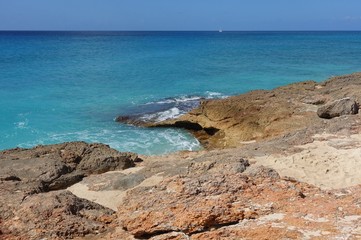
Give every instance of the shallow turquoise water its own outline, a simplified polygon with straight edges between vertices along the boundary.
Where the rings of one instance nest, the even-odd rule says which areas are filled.
[[[115,116],[137,113],[151,115],[157,112],[157,117],[164,118],[180,114],[195,105],[199,97],[213,98],[237,94],[254,89],[269,89],[292,82],[311,79],[319,81],[332,76],[361,71],[361,32],[163,32],[0,32],[0,149],[16,147],[30,147],[36,145],[78,140],[105,143],[121,151],[131,151],[146,154],[157,154],[186,149],[193,150],[200,148],[198,141],[184,131],[172,129],[144,129],[124,125],[114,122]]]

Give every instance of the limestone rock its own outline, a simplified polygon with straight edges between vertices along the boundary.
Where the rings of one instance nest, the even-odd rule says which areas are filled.
[[[40,239],[44,238],[55,239],[67,239],[77,237],[82,237],[89,234],[101,233],[107,231],[111,223],[115,222],[114,211],[84,199],[79,198],[67,191],[62,190],[47,193],[31,195],[25,199],[14,211],[14,217],[4,222],[2,229],[4,235],[6,239]]]
[[[299,194],[299,187],[292,183],[278,182],[279,178],[272,180],[261,177],[252,179],[241,173],[231,173],[226,175],[214,172],[194,177],[191,173],[185,176],[178,176],[170,178],[162,182],[160,186],[150,188],[139,188],[130,192],[125,200],[123,205],[119,207],[118,216],[123,227],[130,232],[136,237],[151,237],[161,233],[176,232],[180,232],[191,235],[225,226],[237,224],[244,219],[252,219],[259,216],[267,214],[281,207],[277,201],[282,199],[290,201],[301,198]],[[256,200],[267,196],[267,201],[273,202],[272,206],[259,205],[262,201]]]
[[[325,126],[321,118],[317,116],[316,111],[320,115],[328,118],[345,114],[355,114],[358,110],[358,105],[352,100],[343,100],[334,105],[329,109],[327,109],[329,105],[323,106],[318,110],[317,106],[322,104],[346,98],[355,99],[361,99],[361,72],[349,75],[335,77],[321,83],[309,81],[292,84],[267,91],[263,90],[252,91],[244,94],[223,99],[211,100],[205,100],[200,103],[200,106],[186,114],[177,118],[155,123],[142,123],[136,122],[133,124],[151,127],[174,127],[187,129],[193,133],[206,149],[238,147],[251,141],[266,141],[292,133],[300,132],[306,129],[311,129],[311,131],[321,131]]]
[[[13,149],[0,152],[0,177],[5,179],[10,177],[19,179],[23,182],[31,182],[39,186],[36,186],[45,190],[43,191],[63,189],[79,181],[85,176],[96,173],[100,173],[112,170],[128,168],[134,166],[134,160],[137,159],[137,155],[132,153],[121,153],[103,144],[89,144],[82,142],[67,143],[45,146],[40,146],[30,149]]]
[[[302,129],[311,124],[311,122],[320,121],[314,113],[308,109],[306,105],[302,102],[304,98],[313,95],[317,85],[315,82],[309,81],[293,84],[270,91],[259,90],[236,96],[223,99],[203,101],[200,106],[187,114],[175,119],[165,121],[159,123],[149,124],[150,126],[167,127],[176,127],[188,129],[194,134],[205,147],[210,149],[217,148],[224,148],[240,146],[244,142],[256,140],[267,139],[279,136],[286,133]]]
[[[110,223],[114,221],[114,211],[83,199],[79,198],[67,191],[53,191],[55,190],[64,189],[73,184],[82,180],[84,176],[113,170],[129,168],[134,165],[134,161],[138,158],[136,154],[128,153],[121,153],[103,144],[89,144],[82,142],[74,142],[45,146],[40,146],[30,149],[13,149],[0,152],[0,239],[4,235],[6,239],[39,239],[43,238],[54,239],[65,239],[92,234],[97,234],[107,231]]]
[[[222,173],[212,172],[195,175],[191,173],[168,178],[158,185],[151,187],[139,187],[129,191],[117,214],[121,225],[126,232],[133,234],[135,238],[156,239],[305,239],[337,239],[346,236],[359,236],[360,232],[355,226],[361,226],[361,211],[355,203],[359,203],[360,186],[343,190],[323,191],[313,186],[288,178],[280,178],[275,171],[264,167],[256,168],[251,165],[244,172]]]
[[[359,110],[359,105],[354,99],[348,98],[344,98],[342,99],[336,100],[326,104],[318,108],[317,113],[320,118],[330,119],[336,117],[343,116],[341,115],[346,115],[357,114]]]

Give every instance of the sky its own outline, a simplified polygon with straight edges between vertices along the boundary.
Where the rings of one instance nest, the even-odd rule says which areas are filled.
[[[126,31],[175,30],[248,30],[252,31],[263,30],[361,30],[361,0],[0,0],[0,30],[122,30]]]

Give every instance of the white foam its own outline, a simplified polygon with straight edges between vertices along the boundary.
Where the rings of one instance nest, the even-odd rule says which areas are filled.
[[[222,98],[222,99],[228,97],[228,95],[225,95],[221,93],[217,92],[206,91],[207,99]]]
[[[26,117],[30,114],[28,113],[21,113],[17,114],[19,120],[16,122],[14,122],[15,128],[18,129],[23,129],[28,128],[29,122],[28,118]]]
[[[162,121],[173,118],[178,117],[181,113],[179,109],[175,107],[172,108],[166,111],[162,112],[161,111],[157,118],[157,121]]]
[[[145,105],[156,104],[169,104],[173,103],[182,102],[196,101],[202,99],[202,97],[198,96],[182,96],[180,97],[170,98],[158,101],[154,101],[146,103]]]
[[[139,119],[141,119],[147,121],[153,121],[158,122],[178,117],[183,114],[185,113],[183,112],[181,112],[178,108],[174,107],[173,108],[160,112],[159,112],[152,114],[146,114]]]
[[[99,142],[110,145],[111,147],[121,151],[139,152],[138,153],[151,155],[158,154],[164,154],[176,151],[185,150],[193,151],[201,148],[200,143],[191,134],[179,129],[147,129],[132,127],[119,127],[119,125],[113,125],[116,126],[108,129],[103,129],[95,127],[90,129],[64,133],[54,133],[50,134],[46,137],[42,138],[47,144],[71,141]],[[43,144],[43,142],[36,141],[23,144],[22,147],[32,147],[39,144]]]
[[[28,124],[28,120],[26,119],[23,121],[16,122],[14,123],[15,127],[15,128],[22,129],[23,129],[27,128]]]
[[[199,101],[202,99],[207,99],[224,98],[228,96],[221,94],[223,93],[207,91],[203,96],[199,95],[194,95],[192,96],[186,95],[173,98],[169,98],[158,101],[154,101],[146,103],[145,105],[167,104],[171,104],[170,108],[168,109],[153,113],[144,114],[140,119],[146,121],[157,121],[155,122],[163,121],[169,119],[178,117],[184,114],[194,108],[198,106]]]
[[[206,91],[205,94],[195,95],[185,95],[177,97],[164,99],[162,100],[149,102],[144,105],[157,104],[168,104],[180,102],[179,103],[187,102],[198,101],[202,99],[208,99],[221,98],[225,98],[229,96],[223,94],[219,92]]]
[[[173,129],[168,129],[168,131],[163,132],[161,135],[173,146],[178,150],[185,150],[192,151],[196,150],[200,148],[200,144],[198,140],[192,137],[192,138],[188,135],[182,132],[175,134],[171,130]]]

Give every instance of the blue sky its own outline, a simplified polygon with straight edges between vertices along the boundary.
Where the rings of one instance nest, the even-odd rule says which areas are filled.
[[[215,30],[221,28],[225,30],[361,30],[361,0],[40,0],[0,0],[0,30]]]

